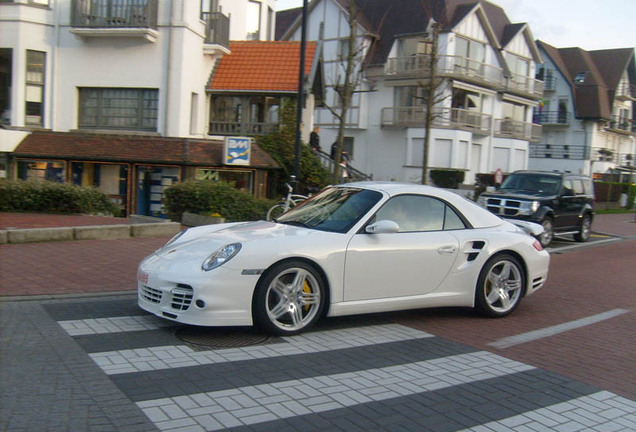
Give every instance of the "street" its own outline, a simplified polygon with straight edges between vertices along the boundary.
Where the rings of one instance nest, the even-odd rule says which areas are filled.
[[[313,331],[290,338],[267,337],[248,328],[213,329],[182,326],[146,314],[136,307],[136,298],[128,286],[118,292],[114,267],[133,275],[137,257],[158,246],[166,239],[131,241],[73,242],[84,256],[75,258],[67,280],[48,280],[49,287],[86,283],[86,292],[112,291],[108,296],[53,296],[46,294],[46,278],[36,278],[37,267],[62,265],[54,244],[5,246],[0,251],[30,257],[18,271],[11,271],[11,283],[46,295],[27,300],[15,298],[0,303],[2,405],[0,409],[0,431],[70,430],[75,431],[114,430],[138,431],[269,430],[337,431],[400,430],[471,431],[612,430],[636,430],[636,349],[633,344],[636,321],[635,274],[636,238],[599,235],[584,245],[559,240],[551,247],[552,261],[548,284],[537,293],[523,300],[518,310],[505,319],[487,319],[465,309],[432,309],[323,320]],[[111,267],[107,273],[98,268],[106,259]],[[3,279],[9,270],[3,253]],[[132,250],[126,257],[118,248]],[[2,281],[3,294],[10,288]]]

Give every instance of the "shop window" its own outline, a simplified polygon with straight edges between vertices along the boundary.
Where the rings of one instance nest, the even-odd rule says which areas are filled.
[[[27,50],[26,81],[26,95],[25,97],[26,109],[25,125],[43,126],[44,98],[45,72],[45,65],[46,53],[37,51]]]
[[[31,160],[33,161],[18,161],[17,166],[18,178],[22,180],[51,181],[63,183],[65,178],[65,165],[63,162]]]
[[[105,88],[79,88],[79,129],[117,129],[124,130],[157,131],[158,105],[158,89]]]

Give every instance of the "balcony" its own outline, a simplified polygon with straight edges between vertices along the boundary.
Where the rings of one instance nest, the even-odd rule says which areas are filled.
[[[457,108],[434,109],[433,123],[433,127],[440,128],[465,130],[473,133],[477,135],[489,135],[491,130],[491,117],[492,116]],[[417,127],[422,128],[425,126],[426,114],[425,108],[421,107],[388,107],[382,109],[382,127]]]
[[[636,85],[623,82],[617,87],[615,97],[619,100],[625,101],[629,100],[634,101],[636,100]]]
[[[581,145],[561,145],[551,144],[531,143],[529,146],[529,158],[561,159],[582,160],[588,160],[590,155],[589,147]]]
[[[509,92],[523,96],[537,99],[542,97],[544,89],[544,82],[530,77],[518,74],[513,74],[508,79],[506,90]]]
[[[619,133],[624,134],[636,133],[636,126],[633,121],[627,118],[618,116],[612,116],[612,120],[608,124],[606,129],[615,132]]]
[[[542,111],[542,112],[534,114],[533,121],[536,125],[537,124],[544,126],[558,127],[559,126],[565,127],[569,126],[570,120],[570,113],[563,111]]]
[[[154,43],[158,37],[157,24],[158,0],[73,0],[71,12],[71,32],[81,37],[142,37]]]
[[[548,92],[552,92],[556,91],[556,77],[554,76],[548,76],[543,80],[544,86],[544,93]]]
[[[261,135],[266,135],[277,131],[279,126],[278,123],[270,123],[260,122],[246,123],[222,121],[212,121],[209,125],[208,135],[244,135],[248,136]]]
[[[504,84],[503,70],[501,68],[464,57],[444,55],[440,55],[437,67],[437,75],[441,77],[447,77],[490,87],[503,88]],[[409,57],[389,58],[384,69],[384,77],[392,79],[406,79],[429,78],[431,74],[430,61],[430,55],[418,55]]]
[[[540,141],[542,133],[542,126],[537,124],[524,122],[510,119],[495,119],[495,125],[494,136],[502,138],[511,138],[534,142]]]
[[[204,51],[210,54],[214,54],[216,51],[213,46],[220,46],[226,49],[229,49],[229,32],[230,20],[228,16],[226,16],[219,12],[203,12],[201,18],[205,23],[205,32]]]

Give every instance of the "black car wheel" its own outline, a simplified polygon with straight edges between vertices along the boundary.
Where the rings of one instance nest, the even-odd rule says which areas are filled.
[[[553,240],[554,232],[553,222],[551,218],[546,218],[541,222],[542,228],[543,226],[544,231],[538,238],[538,239],[542,246],[544,248],[548,247]]]
[[[582,218],[580,229],[578,233],[574,235],[574,239],[578,242],[585,242],[589,240],[591,233],[591,227],[592,219],[590,215],[586,214]]]

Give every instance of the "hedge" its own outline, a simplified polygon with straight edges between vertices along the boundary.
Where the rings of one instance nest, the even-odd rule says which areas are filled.
[[[464,171],[456,170],[433,169],[429,171],[431,179],[435,185],[439,187],[446,188],[457,189],[459,185],[464,181],[465,175]]]
[[[60,183],[48,181],[31,181],[0,179],[0,211],[7,212],[34,212],[57,213],[90,214],[102,214],[119,216],[120,210],[118,206],[111,201],[105,193],[93,187],[82,187],[66,183]]]
[[[223,217],[228,222],[255,220],[264,220],[268,208],[274,203],[269,200],[256,199],[251,195],[235,188],[227,182],[217,182],[188,180],[171,186],[165,189],[163,202],[165,211],[171,220],[180,222],[184,212],[206,215],[217,215]]]

